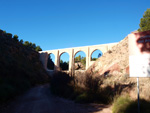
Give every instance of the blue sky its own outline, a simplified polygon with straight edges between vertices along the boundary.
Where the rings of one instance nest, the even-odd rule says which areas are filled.
[[[25,41],[29,41],[41,46],[42,50],[48,50],[73,47],[93,45],[109,43],[118,42],[124,38],[130,33],[135,30],[139,28],[140,19],[142,18],[144,13],[150,6],[150,0],[0,0],[0,29],[4,30],[13,34],[17,34],[19,37],[19,39],[23,39]]]

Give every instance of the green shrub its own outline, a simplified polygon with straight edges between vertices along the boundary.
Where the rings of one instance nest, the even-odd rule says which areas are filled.
[[[126,96],[127,97],[120,96],[122,97],[118,97],[114,102],[112,111],[114,112],[112,113],[124,113],[124,112],[129,104],[130,102],[131,104],[131,99],[130,98]]]
[[[86,90],[90,96],[91,97],[90,100],[91,102],[102,103],[107,104],[112,102],[114,95],[115,97],[115,92],[114,92],[112,87],[110,86],[102,87],[103,82],[104,78],[105,77],[96,76],[98,77],[88,74],[86,74],[85,78],[85,82],[84,82],[86,89]]]
[[[18,35],[14,35],[13,38],[14,40],[18,42]]]
[[[36,51],[39,52],[37,51],[42,51],[41,47],[40,46],[36,46],[35,51]]]
[[[22,38],[19,42],[22,44],[23,44],[23,40]]]
[[[10,38],[12,38],[12,34],[10,33],[6,33],[6,36]]]
[[[6,31],[3,31],[3,34],[6,34]]]
[[[95,93],[95,97],[94,95],[95,99],[95,100],[97,103],[110,104],[111,104],[114,98],[114,96],[117,94],[112,90],[114,89],[110,86],[105,86],[107,87],[101,87],[99,91]]]
[[[87,90],[89,90],[91,92],[96,93],[99,89],[100,87],[103,83],[103,81],[101,77],[93,77],[92,75],[86,74],[85,76],[85,80],[84,84]]]
[[[92,102],[93,98],[92,95],[91,95],[87,92],[85,92],[83,93],[78,96],[77,97],[75,100],[75,102],[82,103],[88,103]]]
[[[78,86],[75,86],[73,89],[73,91],[70,97],[70,99],[75,100],[76,102],[77,97],[83,93],[84,91],[85,93],[85,89],[82,88]]]
[[[113,113],[137,113],[138,111],[138,104],[137,100],[133,101],[135,100],[131,100],[128,96],[124,97],[120,97],[115,100],[113,105],[112,112]],[[150,113],[150,108],[149,105],[150,107],[150,102],[147,101],[143,99],[140,99],[140,113]]]
[[[2,36],[3,30],[0,29],[0,36]]]

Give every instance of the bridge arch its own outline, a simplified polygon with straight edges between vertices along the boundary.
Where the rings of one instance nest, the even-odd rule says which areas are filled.
[[[69,56],[69,53],[67,52],[61,52],[59,55],[59,59],[61,56],[62,55],[65,53],[67,53]]]
[[[78,53],[79,51],[83,51],[85,54],[86,55],[86,70],[88,67],[89,64],[88,64],[89,63],[89,60],[88,59],[89,59],[89,47],[88,46],[85,46],[85,47],[76,47],[76,48],[74,48],[74,56],[76,55],[76,53]],[[73,58],[74,58],[74,57]]]
[[[93,58],[94,55],[94,58],[97,58],[101,57],[103,55],[102,51],[98,49],[95,49],[91,52],[90,57],[90,61],[94,61],[92,60]],[[95,57],[95,56],[96,56],[97,57]]]
[[[53,53],[49,53],[51,54],[48,54],[47,65],[47,69],[50,70],[54,70],[55,68],[55,55]]]
[[[77,54],[74,55],[74,60],[73,64],[75,68],[75,70],[85,70],[86,66],[86,53],[83,51],[79,51],[75,53]]]
[[[61,70],[69,70],[69,56],[70,58],[69,53],[66,52],[62,52],[59,57],[59,66]],[[62,57],[64,58],[61,58]]]
[[[74,53],[74,57],[75,57],[77,53],[82,52],[84,52],[87,57],[86,51],[84,49],[82,50],[81,48],[80,50],[76,50]]]
[[[77,51],[74,55],[74,58],[79,52],[83,52],[85,55],[86,56],[87,56],[85,52],[81,50]]]

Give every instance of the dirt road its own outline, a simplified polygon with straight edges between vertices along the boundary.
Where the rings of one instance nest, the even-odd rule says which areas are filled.
[[[57,97],[51,94],[49,89],[49,85],[45,85],[41,86],[38,86],[31,89],[25,94],[19,97],[13,102],[10,105],[4,113],[111,113],[111,108],[107,108],[107,106],[96,104],[79,104],[75,103],[72,101]]]

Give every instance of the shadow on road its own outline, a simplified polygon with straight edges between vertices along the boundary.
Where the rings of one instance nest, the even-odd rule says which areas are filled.
[[[75,103],[72,101],[68,100],[58,97],[55,96],[50,93],[49,85],[48,84],[46,85],[37,86],[31,89],[25,94],[19,97],[11,103],[5,112],[2,113],[103,113],[105,112],[101,112],[104,108],[108,108],[108,106],[97,104],[81,104]],[[105,113],[110,113],[108,112],[107,112]]]

